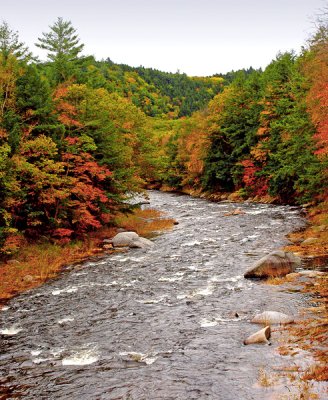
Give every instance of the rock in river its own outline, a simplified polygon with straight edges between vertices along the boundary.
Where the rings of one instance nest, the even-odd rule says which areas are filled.
[[[247,278],[262,278],[284,276],[289,273],[293,272],[295,268],[301,265],[301,259],[292,253],[290,252],[279,251],[275,251],[257,261],[249,270],[245,272],[244,277]]]
[[[154,244],[151,241],[145,238],[141,237],[135,232],[120,232],[115,236],[113,237],[112,242],[113,246],[116,247],[121,247],[140,248],[145,248],[150,247]]]
[[[288,324],[294,322],[294,318],[286,314],[280,312],[272,311],[265,311],[261,313],[256,315],[255,316],[251,321],[252,323],[256,323],[269,325],[274,324]]]
[[[271,332],[270,326],[266,326],[266,327],[249,336],[244,342],[245,345],[259,343],[263,343],[270,344],[268,340],[270,338]]]

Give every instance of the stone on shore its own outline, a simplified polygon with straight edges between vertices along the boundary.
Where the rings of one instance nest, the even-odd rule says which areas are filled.
[[[243,341],[244,345],[254,344],[259,343],[264,343],[268,344],[271,343],[267,340],[269,339],[271,334],[271,330],[270,326],[266,326],[266,327],[249,336],[246,340]]]
[[[141,237],[135,232],[121,232],[112,238],[112,245],[115,247],[121,247],[140,248],[145,248],[153,246],[153,242],[145,238]]]
[[[318,238],[316,237],[310,237],[301,242],[301,245],[305,245],[306,246],[314,244],[318,242]]]
[[[279,251],[275,251],[255,262],[251,268],[245,272],[244,277],[247,278],[258,278],[279,277],[284,276],[295,271],[296,267],[301,266],[301,259],[297,256],[290,252]]]
[[[292,323],[294,322],[294,318],[286,314],[280,312],[272,311],[266,311],[256,315],[255,316],[251,321],[253,323],[264,324],[268,325],[275,324],[287,324]]]

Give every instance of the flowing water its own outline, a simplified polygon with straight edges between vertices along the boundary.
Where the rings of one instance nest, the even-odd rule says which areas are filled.
[[[180,223],[173,230],[154,239],[155,246],[147,250],[135,249],[88,262],[68,269],[58,278],[11,300],[0,313],[0,398],[49,399],[218,399],[229,400],[264,399],[271,391],[257,384],[259,370],[277,362],[274,333],[272,340],[273,346],[263,345],[243,346],[243,339],[260,328],[248,322],[257,311],[274,310],[296,315],[304,300],[300,294],[284,291],[279,288],[243,279],[243,273],[253,262],[269,252],[286,244],[285,234],[302,226],[304,222],[295,208],[257,204],[212,203],[201,199],[150,191],[150,207],[165,211]],[[245,214],[224,216],[237,208],[241,209]]]

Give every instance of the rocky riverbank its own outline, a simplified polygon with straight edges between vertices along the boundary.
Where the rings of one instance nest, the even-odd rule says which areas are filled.
[[[131,214],[122,215],[117,218],[117,227],[109,227],[101,229],[87,236],[84,240],[74,242],[64,246],[52,243],[46,241],[38,243],[25,243],[22,247],[12,258],[0,263],[0,307],[6,303],[9,299],[21,293],[41,285],[45,282],[55,277],[64,269],[68,266],[79,263],[88,259],[101,257],[104,255],[120,251],[120,249],[114,249],[105,241],[116,235],[120,229],[127,230],[133,230],[143,236],[149,237],[159,232],[170,228],[174,225],[175,221],[165,217],[162,213],[156,210],[140,210],[140,209]]]
[[[241,399],[264,400],[273,390],[256,386],[259,369],[276,365],[283,357],[275,354],[280,333],[272,326],[270,339],[272,346],[257,344],[245,346],[242,342],[262,327],[251,322],[256,315],[270,310],[295,317],[304,299],[296,293],[283,291],[260,281],[247,280],[242,276],[251,264],[287,244],[285,235],[293,229],[302,226],[304,222],[295,208],[288,206],[276,206],[261,204],[214,203],[188,196],[151,192],[149,196],[152,207],[168,213],[179,222],[175,229],[154,239],[154,245],[146,249],[136,249],[83,263],[55,279],[8,302],[7,309],[0,313],[2,330],[5,337],[0,373],[5,377],[2,383],[14,396],[20,389],[27,398],[60,397],[93,398],[95,386],[98,397],[110,392],[112,397],[131,398],[208,398]],[[64,376],[65,385],[61,384]]]
[[[289,357],[294,366],[297,361],[293,355],[305,351],[312,356],[313,363],[305,367],[300,365],[293,371],[288,370],[286,379],[298,379],[304,389],[307,382],[327,380],[327,300],[328,296],[327,281],[327,274],[310,273],[306,274],[292,273],[283,278],[273,278],[266,282],[270,284],[279,284],[292,290],[301,290],[311,297],[314,306],[304,309],[302,319],[298,319],[291,325],[281,328],[282,340],[283,344],[279,348],[279,353]],[[81,247],[74,248],[70,247],[72,257],[71,262],[66,248],[53,248],[61,254],[54,270],[49,267],[54,257],[54,252],[48,252],[43,248],[42,264],[37,262],[35,256],[35,248],[30,247],[29,252],[22,254],[15,260],[1,267],[2,273],[8,269],[15,275],[13,280],[13,275],[2,275],[7,279],[2,279],[2,284],[8,281],[8,290],[4,298],[8,298],[20,292],[42,284],[46,280],[56,275],[66,264],[112,251],[111,244],[102,240],[115,235],[116,231],[99,233],[95,241],[89,243],[82,252]],[[291,251],[302,257],[304,266],[324,269],[327,264],[326,228],[325,215],[325,209],[312,207],[307,209],[309,220],[308,226],[303,230],[289,235],[290,244],[284,250]],[[222,214],[222,218],[241,218],[246,211],[240,210],[237,204],[226,204],[226,211]],[[122,223],[126,230],[134,230],[132,220]],[[140,220],[144,226],[145,221],[154,221],[154,215],[147,217],[143,215]],[[24,263],[30,256],[29,265],[33,259],[33,270],[29,271]],[[267,330],[265,331],[263,342],[267,339]],[[158,230],[154,224],[151,231]],[[46,264],[47,270],[43,269]],[[227,198],[228,202],[233,200]],[[39,268],[37,273],[35,268]]]

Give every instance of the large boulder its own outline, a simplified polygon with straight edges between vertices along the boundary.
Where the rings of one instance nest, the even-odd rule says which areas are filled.
[[[275,251],[255,262],[251,268],[245,272],[244,277],[247,278],[258,278],[279,277],[284,276],[294,271],[297,267],[301,265],[301,259],[292,253],[290,252],[279,251]]]
[[[121,232],[112,238],[112,245],[115,247],[120,247],[141,248],[145,248],[150,247],[154,244],[149,240],[139,236],[137,233],[133,232]]]
[[[269,325],[274,324],[287,324],[295,322],[293,317],[283,313],[275,311],[265,311],[261,313],[256,315],[255,315],[251,322],[254,323]]]

